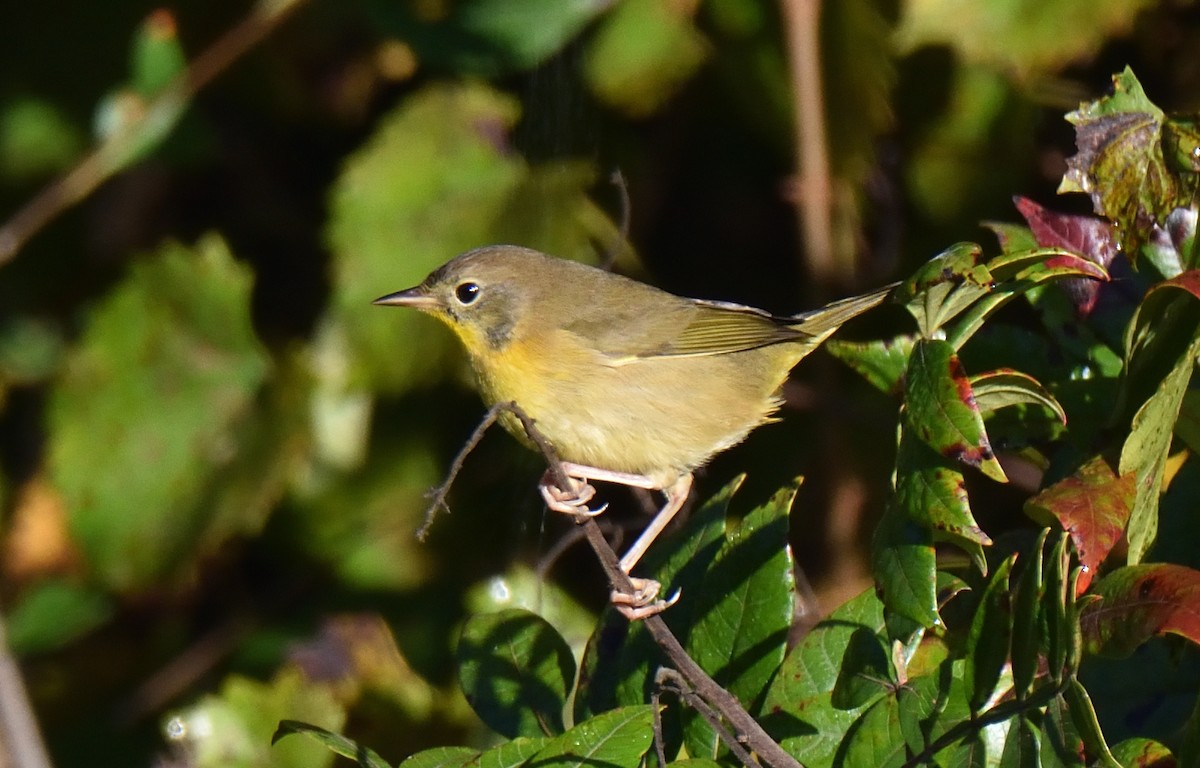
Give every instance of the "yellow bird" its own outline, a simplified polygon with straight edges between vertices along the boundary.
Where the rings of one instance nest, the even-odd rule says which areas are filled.
[[[848,320],[885,301],[894,285],[792,317],[781,317],[744,305],[684,298],[622,276],[518,246],[496,244],[459,255],[429,275],[420,285],[381,297],[374,304],[417,308],[441,319],[462,339],[488,405],[516,402],[560,455],[566,475],[579,483],[570,489],[557,488],[548,472],[539,487],[550,509],[573,514],[598,514],[586,506],[595,492],[589,481],[611,482],[664,492],[666,503],[620,562],[627,575],[686,500],[691,488],[693,471],[773,417],[781,402],[779,391],[791,368]],[[650,579],[634,579],[636,594],[613,593],[613,603],[631,620],[654,614],[673,602],[656,599],[660,585]],[[522,442],[531,443],[517,417],[503,412],[499,421]]]

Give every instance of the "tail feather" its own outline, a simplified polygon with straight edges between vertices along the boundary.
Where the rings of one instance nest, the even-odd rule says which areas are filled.
[[[865,294],[849,297],[835,301],[823,307],[794,316],[791,328],[811,336],[818,343],[826,338],[851,319],[881,304],[888,298],[899,283],[893,283]]]

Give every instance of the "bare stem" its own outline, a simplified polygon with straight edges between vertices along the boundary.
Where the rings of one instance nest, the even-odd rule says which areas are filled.
[[[0,768],[51,768],[51,764],[36,721],[18,665],[8,650],[2,617],[0,617]]]

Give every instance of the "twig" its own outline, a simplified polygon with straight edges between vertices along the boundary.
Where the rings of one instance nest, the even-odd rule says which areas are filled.
[[[755,758],[721,722],[719,714],[691,689],[679,673],[670,668],[658,668],[655,677],[656,685],[672,691],[678,695],[683,702],[694,709],[706,722],[730,749],[741,763],[748,768],[761,768],[761,764]],[[665,761],[661,764],[666,765]]]
[[[18,665],[8,650],[2,617],[0,617],[0,766],[7,768],[51,768],[51,764],[36,721]]]
[[[831,173],[824,123],[825,111],[820,62],[820,46],[819,25],[821,0],[781,0],[782,14],[785,23],[794,95],[793,103],[794,128],[797,145],[797,165],[796,204],[800,222],[800,232],[808,267],[819,291],[823,292],[839,273],[833,247],[833,203]]]
[[[193,60],[186,70],[174,79],[146,105],[144,111],[137,120],[102,143],[64,175],[48,185],[0,227],[0,266],[9,260],[38,232],[63,211],[88,196],[104,181],[125,167],[140,146],[156,133],[174,124],[197,92],[268,35],[290,13],[305,0],[260,0],[249,14]]]

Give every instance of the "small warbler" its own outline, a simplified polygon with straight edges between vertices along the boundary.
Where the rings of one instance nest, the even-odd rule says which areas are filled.
[[[894,286],[834,302],[818,310],[784,318],[748,306],[680,297],[625,277],[522,247],[496,244],[459,255],[429,275],[420,285],[381,297],[374,304],[417,308],[443,320],[464,343],[487,404],[516,402],[557,451],[574,488],[557,488],[548,472],[539,487],[549,509],[574,514],[597,514],[586,506],[596,491],[587,481],[605,481],[664,492],[665,505],[620,561],[626,575],[689,496],[693,471],[770,419],[781,403],[779,391],[791,368],[848,320],[883,302]],[[613,604],[631,620],[656,613],[675,600],[657,600],[660,584],[648,579],[633,579],[635,594],[613,593]],[[516,415],[507,411],[498,417],[505,428],[526,444],[531,443]]]

